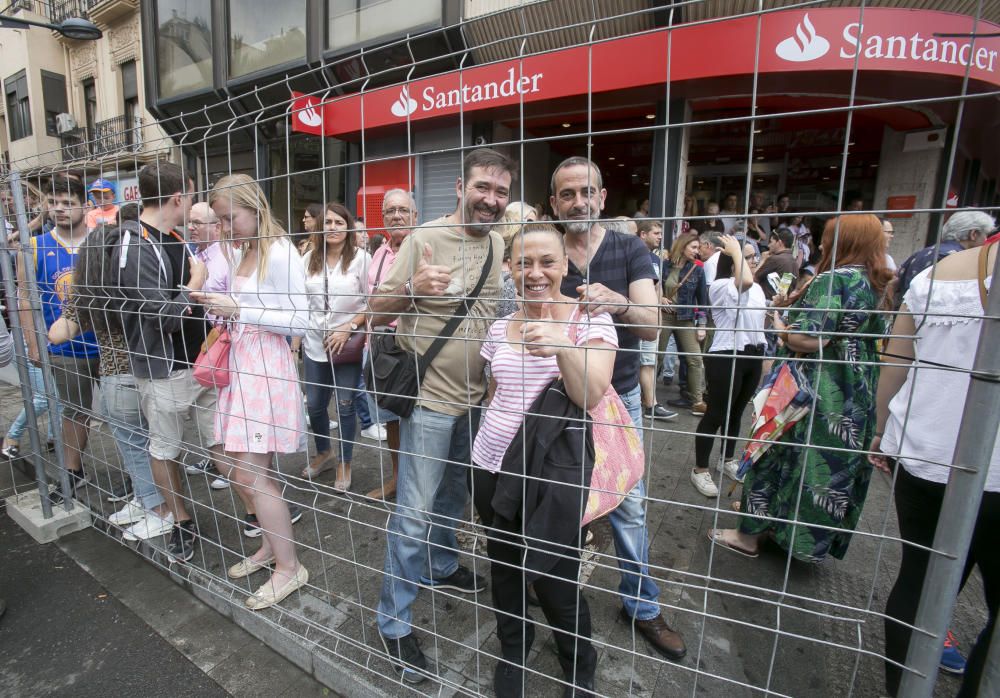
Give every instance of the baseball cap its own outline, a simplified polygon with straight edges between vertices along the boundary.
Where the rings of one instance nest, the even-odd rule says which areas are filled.
[[[113,183],[106,179],[97,179],[88,187],[88,192],[99,191],[107,191],[115,194],[115,188]]]

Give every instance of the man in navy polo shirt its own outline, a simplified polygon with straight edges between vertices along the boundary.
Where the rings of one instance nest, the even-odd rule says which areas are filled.
[[[552,175],[550,204],[563,228],[569,263],[561,290],[564,295],[580,297],[583,305],[592,314],[609,312],[615,320],[619,346],[611,382],[625,404],[636,427],[642,429],[641,407],[639,341],[656,339],[659,325],[659,300],[648,250],[638,237],[604,229],[598,220],[607,198],[599,169],[585,157],[571,157],[561,163]],[[659,653],[671,659],[680,659],[687,653],[683,639],[665,623],[657,602],[659,590],[648,574],[649,542],[645,519],[645,485],[642,479],[610,516],[622,578],[619,588],[623,603],[621,617],[634,626]]]

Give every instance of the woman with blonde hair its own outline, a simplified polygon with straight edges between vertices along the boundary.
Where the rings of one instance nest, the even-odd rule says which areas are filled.
[[[664,326],[661,332],[660,345],[665,348],[671,336],[675,338],[688,371],[687,396],[682,393],[680,399],[670,400],[667,404],[674,407],[689,408],[695,416],[702,416],[707,408],[703,401],[704,381],[704,368],[701,352],[701,345],[706,335],[706,319],[705,309],[710,306],[704,270],[698,261],[700,242],[697,234],[687,233],[677,237],[671,248],[669,260],[664,260],[661,305]]]
[[[284,337],[304,335],[308,324],[304,266],[286,234],[274,218],[261,188],[248,176],[240,174],[223,177],[211,191],[209,202],[222,224],[223,236],[242,245],[234,256],[231,295],[195,292],[190,297],[206,306],[207,311],[228,321],[231,328],[230,384],[219,391],[216,431],[232,464],[228,477],[250,490],[263,534],[262,547],[254,554],[229,568],[229,577],[242,578],[273,565],[274,573],[244,603],[254,611],[276,604],[308,582],[308,571],[297,560],[289,510],[272,467],[274,454],[300,452],[305,423],[296,367]]]
[[[497,306],[497,318],[502,318],[516,311],[518,306],[517,299],[518,294],[512,278],[511,268],[512,264],[511,255],[512,242],[516,235],[521,232],[526,223],[538,220],[538,212],[534,207],[524,202],[513,202],[508,205],[503,216],[494,228],[500,234],[504,241],[504,254],[502,262],[501,291]]]
[[[767,535],[797,559],[818,563],[830,555],[841,560],[846,553],[865,500],[872,468],[863,452],[875,434],[879,362],[877,344],[886,331],[886,320],[879,310],[886,309],[886,292],[893,275],[885,265],[885,240],[878,218],[869,214],[848,214],[827,221],[822,240],[823,253],[815,278],[798,303],[789,311],[788,324],[776,315],[773,326],[785,343],[777,361],[807,358],[796,367],[816,395],[810,414],[797,422],[751,466],[745,476],[741,510],[746,513],[738,529],[713,529],[708,533],[713,542],[747,556],[756,557],[760,543]]]

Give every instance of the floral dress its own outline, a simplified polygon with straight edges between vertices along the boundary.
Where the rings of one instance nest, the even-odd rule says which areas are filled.
[[[812,412],[798,422],[751,467],[744,482],[742,512],[770,518],[743,518],[739,530],[749,535],[771,532],[776,542],[800,560],[818,562],[828,555],[843,559],[864,505],[872,468],[862,451],[868,448],[875,431],[876,391],[879,372],[878,343],[887,330],[885,317],[876,311],[880,301],[861,266],[848,266],[818,275],[790,314],[789,321],[804,332],[830,341],[820,352],[808,355],[799,368],[816,392],[817,401]],[[781,358],[791,361],[789,352],[783,351]],[[798,522],[793,524],[768,519],[783,519]]]

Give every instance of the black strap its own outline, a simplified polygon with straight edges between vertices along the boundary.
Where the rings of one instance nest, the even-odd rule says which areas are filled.
[[[491,238],[488,239],[489,249],[486,261],[476,286],[469,296],[463,299],[462,303],[456,312],[444,327],[429,348],[426,353],[418,357],[417,366],[418,377],[422,379],[426,370],[443,347],[444,343],[452,336],[469,312],[484,286],[492,265],[494,250],[494,245]]]

